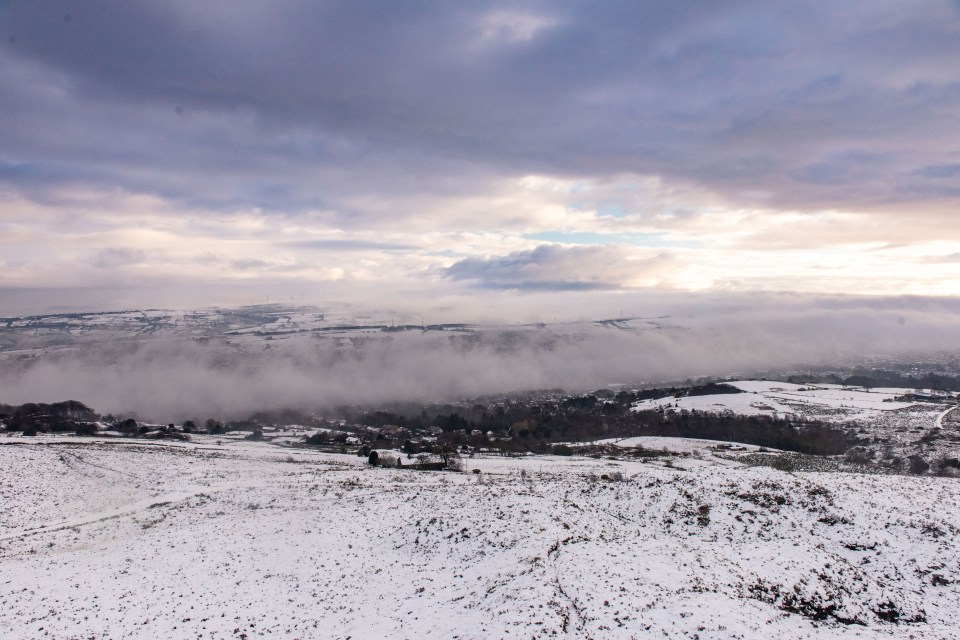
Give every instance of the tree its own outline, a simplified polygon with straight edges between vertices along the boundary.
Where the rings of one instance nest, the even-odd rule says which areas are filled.
[[[440,456],[446,468],[454,470],[460,470],[461,466],[461,459],[457,447],[447,443],[436,446],[434,450],[434,453]]]
[[[321,430],[306,439],[306,443],[312,445],[324,445],[330,443],[330,435],[328,431]]]
[[[96,423],[82,423],[77,425],[75,432],[76,435],[81,436],[91,436],[96,435],[97,431],[97,427]]]
[[[131,418],[128,418],[119,423],[117,430],[123,433],[133,434],[137,433],[139,429],[139,425],[135,419]]]

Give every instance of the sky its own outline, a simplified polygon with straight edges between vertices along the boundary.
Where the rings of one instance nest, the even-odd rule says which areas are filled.
[[[392,2],[125,0],[30,1],[0,0],[0,315],[63,310],[335,301],[436,313],[450,308],[528,317],[536,308],[578,317],[643,306],[643,301],[763,295],[954,298],[960,291],[960,2],[944,0],[820,1]]]

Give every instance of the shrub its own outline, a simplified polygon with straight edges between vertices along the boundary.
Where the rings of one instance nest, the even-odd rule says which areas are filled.
[[[702,527],[706,527],[710,522],[710,514],[711,508],[709,504],[703,504],[698,507],[698,512],[697,519],[698,525]]]
[[[306,439],[306,444],[311,445],[324,445],[329,443],[331,439],[329,433],[325,431],[319,431],[315,434],[314,434]]]
[[[911,474],[919,475],[926,473],[929,469],[931,465],[919,455],[915,454],[908,457],[908,469]]]
[[[402,466],[398,463],[400,462],[400,457],[388,454],[382,454],[378,456],[378,466],[385,467],[393,467]]]
[[[858,464],[870,464],[873,460],[875,456],[875,451],[862,447],[854,447],[849,449],[845,455],[845,460],[847,463]]]
[[[132,418],[127,418],[121,422],[117,425],[116,429],[122,433],[131,434],[136,434],[139,430],[139,426],[136,420]]]
[[[939,476],[946,477],[960,477],[960,459],[956,458],[948,458],[944,456],[938,459],[934,464],[934,473]]]
[[[796,462],[792,457],[785,455],[781,455],[773,458],[770,464],[771,467],[780,471],[791,472],[795,471],[797,467]]]
[[[97,425],[94,423],[87,423],[83,424],[79,424],[76,429],[75,434],[79,436],[91,436],[96,435],[97,431]]]

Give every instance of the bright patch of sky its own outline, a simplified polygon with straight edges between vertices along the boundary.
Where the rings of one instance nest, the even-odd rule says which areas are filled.
[[[646,247],[694,247],[702,244],[690,239],[682,240],[664,233],[605,233],[581,231],[546,231],[523,235],[526,239],[567,244],[594,245],[625,244]]]

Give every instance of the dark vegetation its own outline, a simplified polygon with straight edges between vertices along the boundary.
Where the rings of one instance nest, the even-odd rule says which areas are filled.
[[[90,435],[96,432],[99,415],[81,402],[71,400],[52,404],[36,403],[28,403],[18,406],[0,405],[0,423],[4,424],[9,431],[21,431],[26,435],[35,435],[41,432],[72,432],[82,435]]]
[[[641,399],[675,396],[740,392],[729,385],[713,383],[695,387],[654,389],[615,393],[604,389],[591,394],[571,396],[558,392],[547,395],[491,400],[470,405],[408,405],[351,414],[334,429],[321,431],[307,440],[307,444],[341,450],[352,444],[376,448],[397,448],[410,457],[420,454],[442,454],[452,451],[483,449],[508,453],[538,452],[571,455],[575,451],[565,443],[644,435],[698,438],[740,442],[815,455],[831,455],[843,453],[859,443],[853,436],[823,423],[765,416],[741,416],[730,413],[631,411],[632,404]],[[191,433],[221,434],[230,431],[248,431],[251,439],[266,439],[265,428],[285,424],[324,426],[323,420],[294,411],[255,414],[246,420],[223,423],[210,417],[201,427],[191,419],[181,425],[145,426],[131,418],[101,417],[80,402],[70,401],[50,405],[29,403],[18,407],[0,405],[0,422],[10,431],[22,431],[28,435],[40,432],[73,432],[84,435],[96,435],[98,419],[112,430],[126,435],[185,439]]]
[[[820,383],[841,384],[851,386],[859,386],[868,388],[881,387],[916,389],[930,389],[948,391],[960,391],[960,376],[954,375],[944,372],[931,371],[917,372],[902,372],[888,369],[870,368],[856,368],[848,375],[835,374],[819,375],[797,375],[788,377],[787,381],[799,384]]]
[[[574,452],[565,443],[634,436],[663,436],[697,438],[739,442],[815,455],[834,455],[843,453],[858,443],[856,436],[825,423],[787,418],[736,415],[732,413],[631,411],[632,404],[643,399],[674,396],[740,392],[730,385],[711,384],[685,389],[656,389],[618,393],[599,391],[592,394],[515,400],[501,400],[467,406],[437,405],[412,411],[377,411],[354,416],[351,420],[376,432],[375,441],[396,440],[406,453],[413,454],[433,446],[410,436],[431,432],[434,443],[506,452],[549,452],[566,456]]]
[[[640,400],[742,392],[733,386],[715,381],[695,385],[614,392],[609,390],[571,396],[559,390],[485,398],[469,403],[423,405],[410,403],[382,406],[377,409],[339,408],[331,419],[295,410],[255,413],[245,420],[221,421],[214,418],[187,420],[180,426],[145,425],[130,417],[100,416],[76,400],[52,404],[0,405],[0,430],[21,431],[27,435],[45,432],[72,432],[82,435],[97,435],[99,426],[132,437],[188,439],[194,433],[220,434],[246,431],[253,440],[270,440],[276,428],[286,424],[321,429],[303,444],[335,452],[367,456],[377,449],[400,451],[407,461],[419,460],[418,464],[433,464],[457,454],[467,455],[476,451],[517,455],[529,452],[562,455],[584,454],[609,455],[604,447],[570,446],[597,440],[643,436],[683,437],[742,443],[816,457],[846,455],[838,464],[868,468],[883,467],[893,472],[960,476],[960,463],[952,458],[925,460],[920,455],[889,459],[854,429],[844,429],[830,423],[794,417],[746,416],[729,413],[663,410],[631,411],[633,405]],[[815,381],[917,388],[960,388],[960,378],[934,372],[916,376],[873,369],[835,380],[821,376]],[[758,455],[757,464],[784,464],[800,469],[811,465],[802,458]],[[813,382],[813,375],[793,381]]]

